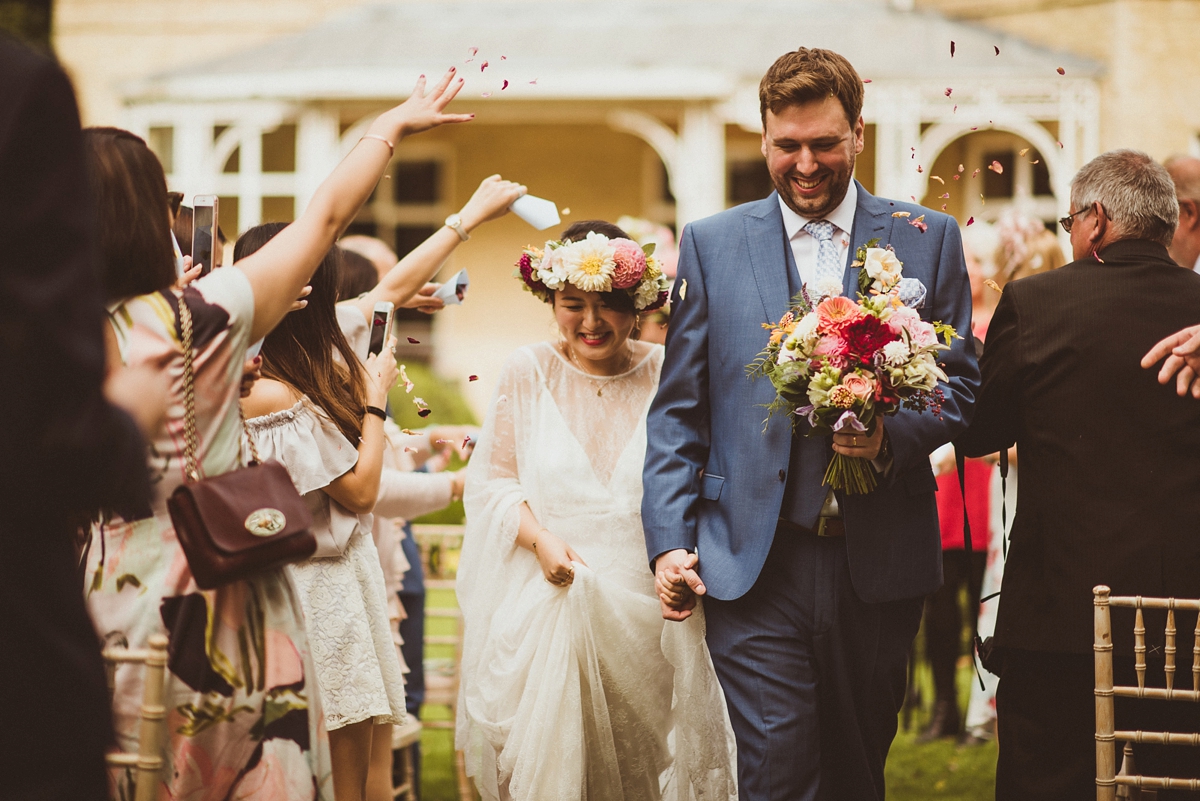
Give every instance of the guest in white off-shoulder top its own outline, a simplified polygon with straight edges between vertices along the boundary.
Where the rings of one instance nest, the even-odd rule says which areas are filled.
[[[303,606],[332,755],[334,792],[338,800],[367,798],[368,767],[372,759],[390,752],[392,724],[405,720],[403,677],[389,627],[384,576],[371,534],[373,509],[379,492],[385,442],[383,406],[399,372],[391,348],[360,363],[338,326],[335,309],[340,251],[334,247],[314,275],[307,307],[292,314],[264,340],[262,377],[244,403],[248,426],[263,459],[276,459],[284,465],[312,511],[318,547],[312,559],[290,566]],[[277,223],[249,229],[238,242],[235,259],[260,248],[284,227]],[[389,793],[390,787],[370,787],[371,798]]]

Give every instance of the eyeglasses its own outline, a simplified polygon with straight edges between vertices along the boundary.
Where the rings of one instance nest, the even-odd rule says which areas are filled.
[[[1058,220],[1063,229],[1066,233],[1070,234],[1072,229],[1075,217],[1079,215],[1094,211],[1099,204],[1093,203],[1086,207]]]

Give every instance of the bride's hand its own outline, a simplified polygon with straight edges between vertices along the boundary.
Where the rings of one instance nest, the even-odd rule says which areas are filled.
[[[536,536],[533,543],[535,552],[545,580],[556,586],[565,587],[570,585],[574,578],[574,569],[570,563],[577,562],[586,566],[584,560],[566,543],[544,528]]]

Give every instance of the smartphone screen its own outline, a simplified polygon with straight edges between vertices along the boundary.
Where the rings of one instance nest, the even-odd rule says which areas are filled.
[[[369,355],[381,353],[388,336],[389,313],[381,309],[374,310],[369,345]]]
[[[197,204],[193,210],[192,265],[202,265],[201,275],[207,275],[211,270],[213,266],[214,232],[215,226],[215,211],[214,206]]]

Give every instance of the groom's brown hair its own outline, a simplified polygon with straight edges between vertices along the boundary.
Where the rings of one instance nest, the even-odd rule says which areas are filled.
[[[785,107],[835,96],[842,105],[852,129],[861,115],[864,93],[862,80],[848,60],[839,54],[825,49],[801,47],[778,58],[762,78],[759,89],[760,109],[764,125],[767,110],[777,113]]]

